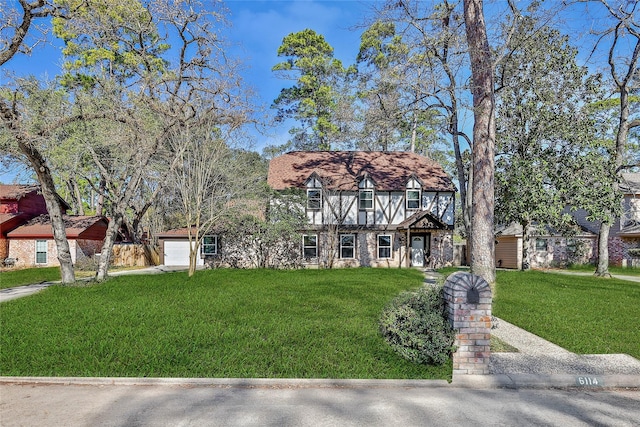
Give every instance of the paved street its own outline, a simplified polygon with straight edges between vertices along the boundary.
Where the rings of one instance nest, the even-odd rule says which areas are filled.
[[[576,426],[637,426],[640,419],[640,391],[529,389],[481,389],[458,387],[437,382],[416,387],[392,383],[388,385],[358,381],[351,387],[344,382],[335,387],[321,382],[304,386],[299,383],[255,384],[212,385],[187,383],[139,385],[27,385],[1,384],[0,423],[3,427],[18,426],[324,426],[501,426],[536,426],[541,425]]]

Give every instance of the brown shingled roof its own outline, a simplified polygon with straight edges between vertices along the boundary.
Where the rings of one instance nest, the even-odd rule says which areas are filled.
[[[108,220],[104,217],[100,216],[64,216],[63,219],[65,224],[66,236],[73,239],[80,238],[100,240],[104,238],[108,224]],[[10,238],[53,238],[53,234],[52,227],[49,215],[41,215],[32,219],[25,224],[6,234]]]
[[[336,190],[357,190],[359,181],[366,175],[375,182],[376,189],[384,191],[397,190],[404,190],[406,183],[411,176],[417,177],[422,183],[424,190],[447,191],[455,191],[456,189],[450,178],[439,164],[428,158],[414,153],[406,152],[325,151],[315,151],[311,152],[290,152],[271,160],[269,168],[268,183],[274,190],[282,190],[290,188],[304,188],[308,178],[315,173],[325,182],[329,189]]]
[[[4,185],[0,185],[0,199],[5,200],[16,200],[21,198],[35,191],[39,191],[39,185],[28,185],[16,184],[6,185],[2,184]]]

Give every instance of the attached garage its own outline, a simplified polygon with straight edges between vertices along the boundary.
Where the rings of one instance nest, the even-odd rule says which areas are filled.
[[[167,231],[158,235],[160,250],[160,264],[168,266],[180,266],[189,267],[189,230],[186,228],[181,228]],[[199,266],[204,265],[204,260],[198,255],[197,264]]]
[[[500,268],[517,269],[521,269],[520,262],[522,258],[521,241],[521,237],[511,236],[500,236],[496,238],[495,255],[495,259],[496,267]]]
[[[164,258],[163,265],[172,266],[189,266],[189,243],[188,239],[179,239],[163,240],[163,252]],[[198,255],[197,265],[204,265],[204,259]]]

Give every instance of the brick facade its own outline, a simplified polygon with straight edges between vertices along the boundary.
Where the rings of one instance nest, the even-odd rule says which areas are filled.
[[[640,238],[627,238],[615,236],[617,237],[610,238],[608,246],[609,250],[609,261],[610,265],[619,266],[636,267],[640,267],[640,261],[639,257],[630,254],[628,249],[636,248],[640,248]]]
[[[11,239],[9,242],[11,256],[16,259],[15,266],[21,268],[59,266],[57,255],[57,248],[54,240],[50,239]],[[69,239],[68,241],[73,264],[93,256],[100,251],[102,245],[102,241],[93,240]],[[47,243],[47,250],[46,263],[36,263],[36,240],[45,240]]]

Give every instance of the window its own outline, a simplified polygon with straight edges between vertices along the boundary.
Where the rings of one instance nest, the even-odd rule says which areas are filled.
[[[45,240],[36,240],[36,264],[46,264],[47,262],[47,241]]]
[[[406,199],[407,209],[418,209],[420,208],[420,204],[421,194],[420,190],[407,190],[406,193]]]
[[[378,259],[387,259],[391,258],[392,250],[392,235],[378,235]]]
[[[355,254],[355,235],[351,234],[340,235],[340,258],[346,259],[350,259],[354,258]]]
[[[320,189],[307,189],[307,208],[311,210],[317,210],[321,209],[322,205],[322,197]]]
[[[537,251],[547,251],[547,240],[545,239],[538,238],[535,243],[535,247]]]
[[[362,210],[369,210],[373,209],[373,190],[360,190],[359,195],[359,209]]]
[[[303,257],[306,259],[313,258],[317,258],[318,250],[318,246],[317,235],[303,235]]]
[[[204,236],[202,241],[201,250],[201,256],[210,256],[217,255],[218,251],[218,236],[213,235],[209,236]]]

